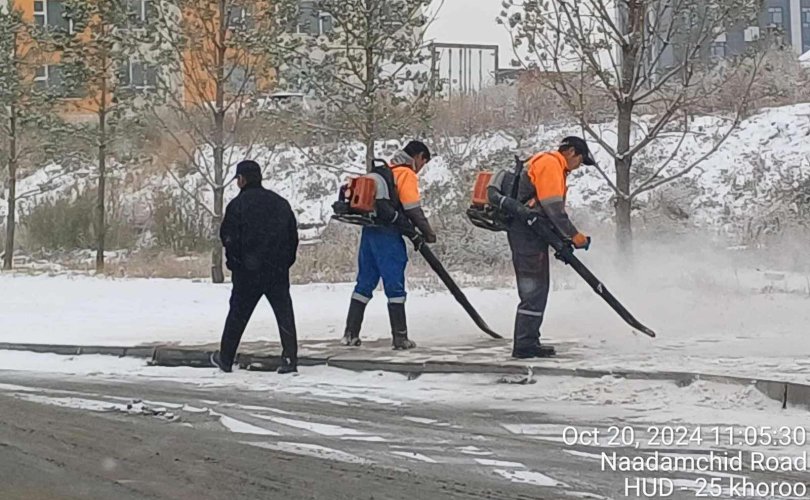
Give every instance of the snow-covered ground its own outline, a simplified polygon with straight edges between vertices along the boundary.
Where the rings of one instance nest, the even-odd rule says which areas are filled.
[[[738,236],[755,211],[768,213],[772,203],[782,190],[796,187],[810,176],[810,143],[806,140],[810,131],[810,103],[763,110],[745,120],[720,148],[686,176],[679,186],[667,196],[690,216],[693,224]],[[468,137],[451,138],[432,146],[437,154],[421,176],[426,205],[432,212],[456,207],[460,198],[468,198],[477,170],[508,167],[514,153],[525,155],[555,147],[564,135],[581,134],[580,128],[556,125],[540,127],[515,151],[518,145],[509,135],[499,131]],[[290,200],[302,224],[319,226],[328,222],[339,184],[348,176],[362,171],[363,145],[342,144],[339,153],[317,149],[254,147],[249,155],[265,166],[266,184]],[[695,117],[684,140],[680,132],[664,132],[657,141],[641,152],[633,161],[638,171],[633,179],[638,182],[667,162],[677,148],[677,153],[660,175],[672,175],[710,151],[716,140],[727,129],[726,120],[720,117]],[[50,165],[20,180],[17,192],[33,194],[20,202],[22,216],[42,201],[59,197],[72,197],[93,184],[95,175],[92,166],[67,172],[58,165]],[[118,192],[125,212],[145,218],[156,192],[166,191],[182,197],[183,192],[169,175],[160,172],[147,175],[124,167],[111,170],[110,175],[126,182]],[[585,168],[572,175],[568,203],[574,208],[584,208],[602,219],[610,218],[612,192],[597,170]],[[180,178],[186,189],[198,193],[207,204],[213,199],[210,189],[197,174]],[[595,157],[612,179],[612,158],[592,140]],[[615,122],[593,125],[606,142],[615,143]],[[396,140],[378,145],[377,155],[387,158],[400,144]],[[649,126],[649,117],[639,117],[633,141],[641,140],[643,128]],[[243,158],[244,151],[228,151],[229,172]],[[237,195],[235,182],[226,186],[226,201]],[[329,157],[328,165],[315,164],[312,158]],[[210,151],[200,150],[199,155],[210,165]],[[194,210],[193,203],[187,199],[183,210]],[[638,202],[650,201],[648,193],[640,195]],[[2,203],[0,216],[6,209]]]
[[[634,332],[569,270],[555,264],[553,271],[554,286],[543,330],[545,338],[559,345],[563,357],[547,363],[581,367],[684,371],[751,376],[810,382],[810,291],[807,276],[728,265],[712,255],[688,258],[654,253],[639,256],[635,273],[615,273],[604,258],[593,251],[581,257],[636,317],[659,333],[654,340]],[[184,280],[102,279],[80,276],[40,276],[0,275],[0,342],[14,342],[100,345],[132,345],[146,343],[218,343],[227,309],[230,286]],[[416,289],[409,295],[408,306],[410,337],[424,345],[460,345],[471,339],[485,338],[447,291]],[[352,284],[312,284],[292,287],[300,339],[337,339],[341,336]],[[466,289],[469,299],[495,330],[510,338],[517,299],[516,290],[506,289]],[[278,340],[275,322],[269,304],[261,302],[248,327],[244,341]],[[368,310],[362,337],[388,339],[389,329],[384,296],[378,291]]]

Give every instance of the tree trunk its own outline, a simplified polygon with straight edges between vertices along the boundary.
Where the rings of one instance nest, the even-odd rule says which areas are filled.
[[[630,141],[632,122],[632,108],[626,105],[621,105],[619,111],[619,117],[617,131],[617,150],[619,157],[615,160],[616,178],[616,186],[619,190],[616,201],[615,208],[616,236],[621,253],[628,258],[632,255],[633,244],[632,237],[630,187],[632,158],[625,156],[630,148]]]
[[[632,158],[627,156],[630,149],[634,103],[632,93],[637,65],[641,63],[638,56],[640,49],[637,33],[641,33],[646,6],[644,2],[632,1],[619,6],[619,21],[621,32],[625,34],[626,42],[621,45],[619,57],[621,80],[620,85],[621,97],[617,104],[618,117],[617,126],[617,157],[615,161],[617,196],[615,208],[617,241],[621,255],[625,264],[629,264],[632,255],[633,243],[632,237],[630,189]]]
[[[366,78],[364,95],[366,108],[365,119],[365,131],[364,135],[366,150],[366,168],[369,173],[373,166],[373,162],[375,155],[375,134],[376,128],[374,123],[375,119],[374,78],[375,78],[374,65],[374,53],[371,45],[367,45],[365,53],[366,72],[365,74]]]
[[[366,167],[367,172],[370,172],[373,166],[373,161],[375,156],[374,151],[375,142],[373,137],[370,133],[366,135],[365,143],[366,151],[366,155],[365,159]]]
[[[104,258],[106,227],[106,222],[105,218],[106,212],[105,200],[106,186],[106,160],[107,138],[106,121],[107,111],[106,107],[107,89],[107,82],[105,77],[101,79],[100,105],[98,114],[99,122],[97,160],[98,158],[98,187],[96,211],[96,234],[97,238],[96,261],[96,273],[103,273],[105,266]]]
[[[227,4],[225,0],[219,0],[219,27],[216,57],[215,105],[214,118],[214,146],[213,151],[214,157],[213,218],[212,216],[213,246],[211,257],[211,277],[213,283],[223,283],[225,279],[223,267],[223,248],[218,236],[223,217],[224,195],[224,150],[225,108],[224,104],[226,43],[227,31]]]
[[[11,270],[13,267],[13,260],[15,236],[16,212],[16,183],[17,159],[16,134],[17,130],[16,117],[16,106],[12,104],[10,108],[9,134],[8,141],[8,181],[9,185],[8,210],[6,222],[6,237],[3,264],[3,270]]]
[[[225,279],[223,267],[223,248],[218,236],[223,216],[224,196],[224,112],[217,111],[215,115],[215,128],[214,135],[215,139],[214,156],[214,166],[213,211],[212,224],[213,238],[214,242],[211,257],[211,275],[213,283],[223,283]]]
[[[211,275],[213,283],[223,283],[225,279],[223,267],[223,248],[218,236],[222,220],[224,200],[224,188],[222,185],[222,166],[217,170],[215,170],[215,180],[217,186],[214,190],[214,214],[212,221],[215,243],[212,252],[212,261]],[[220,148],[219,158],[220,166],[222,161],[222,149]],[[215,158],[215,166],[217,161]]]

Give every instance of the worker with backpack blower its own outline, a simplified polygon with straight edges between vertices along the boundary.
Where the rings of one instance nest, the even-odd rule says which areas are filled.
[[[360,331],[366,307],[381,278],[388,300],[388,309],[392,335],[392,345],[395,350],[410,349],[417,346],[408,336],[405,308],[406,293],[405,288],[405,273],[408,257],[403,235],[412,234],[416,227],[425,243],[435,243],[436,237],[421,207],[417,175],[431,159],[431,153],[423,142],[411,141],[391,158],[390,165],[376,165],[369,175],[376,183],[376,208],[377,218],[386,222],[386,226],[363,227],[358,258],[358,274],[347,317],[344,337],[340,340],[342,345],[355,347],[361,345]]]
[[[565,137],[556,151],[539,153],[528,160],[517,181],[517,201],[538,214],[541,222],[548,223],[565,241],[569,241],[574,248],[588,250],[591,240],[577,230],[570,220],[565,210],[568,174],[583,165],[595,165],[586,141],[578,137]],[[507,233],[516,275],[517,286],[520,299],[516,315],[512,356],[518,358],[548,357],[555,354],[553,347],[542,345],[540,341],[540,328],[543,321],[549,293],[549,246],[522,219],[514,219],[508,226]],[[500,179],[494,178],[491,185],[498,183]]]

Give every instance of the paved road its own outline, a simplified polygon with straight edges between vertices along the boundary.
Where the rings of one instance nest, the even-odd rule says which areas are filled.
[[[546,415],[488,410],[485,400],[476,407],[458,408],[438,401],[392,405],[384,400],[344,398],[275,392],[239,392],[226,388],[196,387],[169,381],[151,382],[37,375],[0,371],[0,498],[5,500],[216,499],[507,499],[624,498],[624,474],[603,471],[597,450],[563,445],[560,438],[563,427],[570,423]],[[676,491],[670,498],[696,498],[693,491]],[[605,428],[618,422],[604,421],[577,424]],[[694,480],[695,475],[681,474],[681,481]]]

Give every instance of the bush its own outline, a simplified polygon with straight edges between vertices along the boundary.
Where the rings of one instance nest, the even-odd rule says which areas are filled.
[[[169,250],[179,255],[211,249],[212,237],[210,229],[210,220],[199,207],[194,206],[194,202],[182,195],[177,195],[169,191],[161,190],[156,193],[152,199],[151,214],[155,243],[159,248]]]
[[[88,248],[93,246],[93,234],[92,230],[93,222],[94,200],[85,194],[73,200],[63,198],[46,201],[34,207],[28,215],[22,220],[27,232],[28,242],[32,247],[50,250],[71,250]]]
[[[60,198],[41,202],[28,213],[21,217],[21,224],[25,231],[25,246],[32,250],[63,250],[67,251],[91,248],[95,248],[96,244],[95,219],[97,191],[93,189],[84,191],[74,198]],[[128,248],[134,245],[137,237],[134,230],[114,202],[115,198],[112,188],[108,196],[111,201],[108,205],[106,216],[107,227],[105,245],[108,249],[119,248]]]

